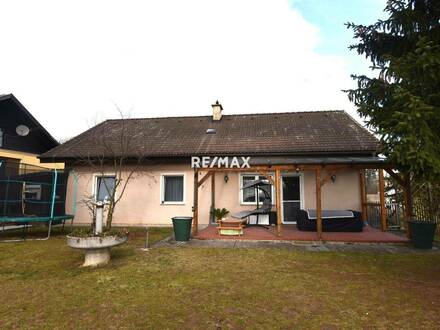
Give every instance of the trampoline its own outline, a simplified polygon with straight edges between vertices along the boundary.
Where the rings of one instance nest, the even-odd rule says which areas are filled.
[[[3,233],[8,229],[22,229],[22,239],[0,240],[0,242],[13,242],[26,240],[28,226],[40,225],[44,224],[48,227],[47,234],[44,238],[35,238],[27,240],[46,240],[50,238],[51,230],[53,225],[61,224],[64,227],[66,220],[71,220],[72,225],[75,211],[76,197],[76,179],[74,176],[74,192],[72,210],[72,214],[66,214],[65,210],[66,202],[67,183],[69,174],[67,170],[52,169],[26,164],[15,162],[0,161],[0,224],[3,228]]]

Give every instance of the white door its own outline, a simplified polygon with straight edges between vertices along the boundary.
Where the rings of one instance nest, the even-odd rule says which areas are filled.
[[[297,174],[284,174],[282,177],[282,187],[281,191],[282,195],[282,222],[286,224],[292,224],[296,223],[295,214],[295,210],[302,208],[302,176]]]

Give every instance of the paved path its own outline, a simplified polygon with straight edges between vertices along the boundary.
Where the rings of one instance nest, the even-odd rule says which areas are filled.
[[[440,254],[440,247],[437,242],[432,250],[428,250],[414,249],[411,245],[403,244],[388,244],[366,243],[322,243],[318,242],[312,243],[301,242],[271,241],[230,240],[201,240],[193,239],[188,242],[176,242],[171,236],[154,244],[151,248],[161,248],[165,247],[172,248],[188,247],[207,248],[281,248],[299,251],[327,252],[331,251],[340,252],[359,252],[382,253],[423,253]]]

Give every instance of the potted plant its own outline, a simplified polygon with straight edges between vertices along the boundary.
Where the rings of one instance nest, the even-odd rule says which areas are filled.
[[[433,246],[433,242],[436,230],[437,223],[433,221],[417,220],[410,220],[409,222],[411,237],[413,243],[415,248],[426,249],[431,249]]]
[[[220,220],[224,220],[228,215],[231,212],[225,208],[217,208],[213,210],[212,213],[216,220],[216,222],[219,222]]]

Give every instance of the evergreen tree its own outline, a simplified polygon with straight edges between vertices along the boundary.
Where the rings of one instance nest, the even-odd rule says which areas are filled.
[[[389,0],[385,9],[389,17],[368,26],[347,23],[347,27],[353,30],[357,44],[350,46],[351,49],[371,60],[375,77],[368,77],[364,75],[352,75],[357,82],[357,89],[347,90],[349,98],[357,107],[360,115],[371,129],[380,136],[383,147],[382,152],[400,172],[417,180],[437,181],[440,177],[440,0]]]

